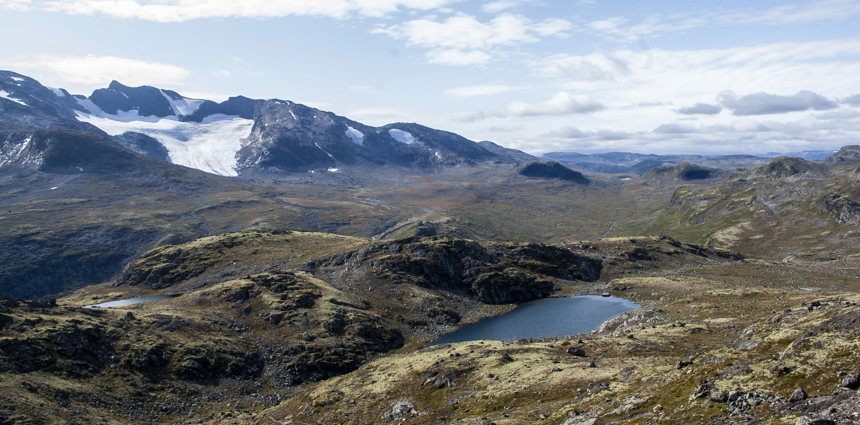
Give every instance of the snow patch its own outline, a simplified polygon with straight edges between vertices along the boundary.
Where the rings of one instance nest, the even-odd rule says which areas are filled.
[[[80,172],[82,172],[85,170],[81,167],[79,166],[75,168]]]
[[[298,119],[292,110],[289,111],[289,112],[293,119],[297,121],[298,121]]]
[[[316,147],[325,153],[331,158],[334,159],[333,155],[328,152],[324,149],[316,142],[314,143]]]
[[[26,149],[30,144],[31,140],[31,137],[25,137],[17,147],[14,143],[7,140],[6,150],[2,148],[5,146],[0,145],[0,167],[2,167],[15,162],[22,164],[37,164],[41,161],[39,155],[32,155],[27,156]]]
[[[339,171],[339,169],[337,168],[328,168],[327,171],[331,173],[335,173]]]
[[[348,136],[355,144],[359,145],[363,145],[364,140],[365,136],[362,132],[350,126],[347,126],[347,130],[345,132],[346,136]]]
[[[204,100],[186,98],[182,97],[179,99],[174,99],[169,96],[162,90],[160,90],[161,93],[169,103],[175,116],[190,115],[197,111],[197,110],[204,101]]]
[[[59,89],[51,87],[47,87],[55,94],[56,97],[61,98],[66,96],[66,94],[62,91]]]
[[[56,186],[52,187],[51,186],[50,190],[55,190],[59,188]]]
[[[411,144],[415,142],[414,136],[410,133],[402,130],[396,129],[390,129],[388,131],[391,137],[397,141],[401,143],[407,144]]]
[[[15,158],[19,158],[23,152],[29,145],[31,141],[32,137],[27,137],[22,144],[18,151],[15,155]]]
[[[16,76],[11,76],[10,79],[17,82],[23,82],[24,80],[24,78]]]
[[[87,98],[81,98],[75,97],[76,102],[92,115],[102,116],[107,115],[102,109]],[[77,115],[80,120],[82,114],[78,110]]]
[[[12,97],[12,94],[3,90],[0,90],[0,97],[19,104],[25,106],[29,107],[29,105],[28,105],[21,100],[16,98]]]
[[[143,133],[158,140],[168,151],[168,155],[172,163],[224,176],[237,176],[236,166],[237,162],[236,155],[241,147],[242,140],[249,135],[253,126],[253,120],[221,114],[208,115],[201,123],[182,122],[174,117],[159,118],[153,116],[141,117],[136,110],[114,114],[85,114],[78,112],[78,119],[92,124],[111,135],[118,135],[128,131]]]

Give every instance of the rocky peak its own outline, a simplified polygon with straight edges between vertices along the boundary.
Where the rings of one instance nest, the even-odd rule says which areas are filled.
[[[826,164],[832,166],[847,166],[860,164],[860,145],[849,145],[841,148],[838,152],[827,158]]]
[[[756,169],[757,173],[765,177],[772,178],[781,178],[803,174],[821,174],[825,172],[824,166],[820,164],[799,158],[787,157],[781,157],[774,160],[768,165]]]
[[[74,109],[81,109],[74,97],[64,90],[47,88],[32,78],[9,71],[0,71],[0,124],[12,127],[27,127],[44,128],[48,127],[81,128],[80,124],[75,121]]]
[[[150,86],[128,87],[116,81],[112,81],[106,89],[98,89],[93,92],[89,99],[106,113],[113,114],[135,110],[142,116],[151,116],[164,117],[175,114],[167,97],[172,95],[173,98],[182,98],[176,92],[164,92],[157,88]]]

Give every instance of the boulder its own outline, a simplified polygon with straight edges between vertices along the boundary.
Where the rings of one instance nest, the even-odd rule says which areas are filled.
[[[789,402],[796,402],[804,400],[808,398],[808,396],[806,392],[801,388],[797,388],[788,399]]]
[[[843,379],[840,386],[854,390],[860,388],[860,372],[853,372],[847,374]]]

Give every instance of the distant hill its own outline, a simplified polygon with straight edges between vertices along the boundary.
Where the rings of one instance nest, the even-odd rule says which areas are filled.
[[[544,158],[554,160],[570,166],[597,172],[605,173],[632,174],[641,175],[653,168],[663,165],[673,166],[683,163],[709,168],[724,170],[731,170],[740,168],[747,169],[767,164],[772,158],[747,155],[728,155],[712,156],[690,155],[664,155],[618,152],[594,154],[586,154],[571,152],[551,152],[543,155]]]
[[[559,179],[581,184],[587,184],[591,181],[581,173],[570,169],[555,161],[539,161],[527,163],[521,167],[519,173],[524,176],[551,179]]]

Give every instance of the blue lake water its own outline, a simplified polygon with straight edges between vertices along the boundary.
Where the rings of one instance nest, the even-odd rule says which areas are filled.
[[[170,296],[168,296],[148,296],[136,297],[120,300],[113,301],[90,305],[84,306],[86,308],[107,308],[124,306],[141,303],[163,300],[173,298]]]
[[[575,297],[542,299],[520,306],[506,314],[468,325],[454,332],[444,335],[431,343],[432,345],[486,339],[512,342],[523,338],[544,338],[570,335],[588,332],[598,329],[603,322],[622,313],[639,308],[639,305],[622,298],[588,295]]]

